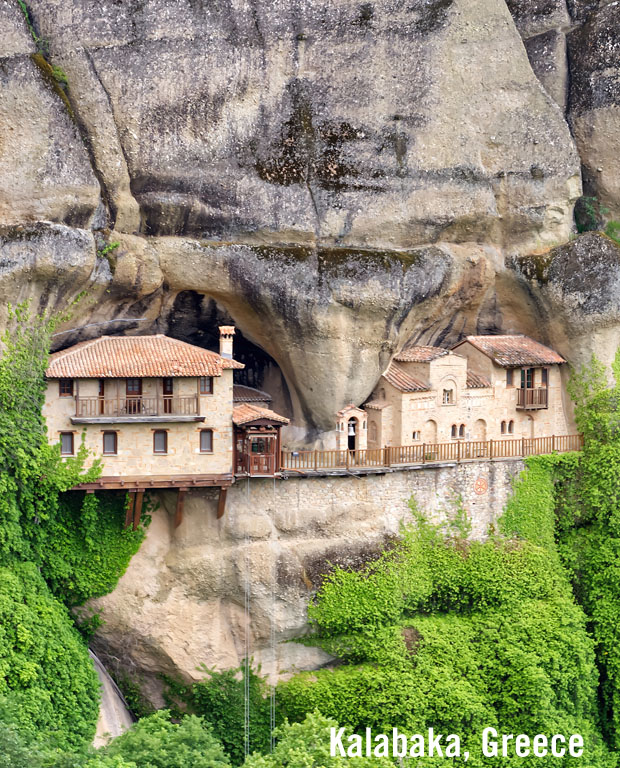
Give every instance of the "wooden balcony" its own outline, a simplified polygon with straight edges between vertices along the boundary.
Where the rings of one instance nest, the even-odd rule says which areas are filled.
[[[523,388],[517,389],[517,409],[525,410],[544,409],[548,408],[548,389],[545,387],[536,387],[534,388]]]
[[[153,423],[195,421],[204,421],[204,417],[199,415],[197,395],[181,396],[161,396],[155,397],[147,397],[143,396],[107,398],[97,397],[76,397],[76,413],[71,419],[73,424],[106,423],[120,423],[149,422]]]

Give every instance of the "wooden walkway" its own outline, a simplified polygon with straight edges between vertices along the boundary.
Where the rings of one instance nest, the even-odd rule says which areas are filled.
[[[283,451],[281,458],[281,474],[304,476],[317,475],[366,474],[400,470],[429,465],[499,459],[516,459],[530,456],[582,450],[583,442],[582,435],[567,435],[534,438],[506,439],[483,441],[468,441],[456,439],[446,443],[420,443],[415,445],[386,447],[381,449],[314,451]]]

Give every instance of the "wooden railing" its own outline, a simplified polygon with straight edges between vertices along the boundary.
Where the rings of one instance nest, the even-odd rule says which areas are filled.
[[[163,396],[149,397],[139,396],[110,398],[90,397],[76,399],[76,417],[86,418],[131,416],[138,418],[147,416],[183,415],[189,416],[198,415],[198,402],[197,395],[183,396]]]
[[[281,469],[299,472],[339,469],[350,469],[391,467],[407,465],[423,465],[444,462],[457,462],[473,460],[515,458],[537,455],[581,450],[583,443],[582,435],[548,436],[547,437],[477,441],[454,440],[447,443],[422,443],[413,445],[360,450],[300,451],[282,451],[281,460]]]
[[[548,389],[545,387],[538,387],[536,388],[523,388],[517,389],[517,408],[522,409],[531,409],[548,408]]]

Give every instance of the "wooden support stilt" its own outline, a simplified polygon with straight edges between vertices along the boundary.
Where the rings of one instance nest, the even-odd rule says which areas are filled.
[[[124,528],[128,528],[132,522],[135,498],[135,492],[129,492],[128,506],[127,506],[125,519]]]
[[[177,499],[177,503],[174,521],[175,528],[179,527],[179,526],[183,520],[183,516],[185,496],[187,489],[181,487],[178,492]]]
[[[224,515],[226,502],[227,492],[227,487],[220,487],[217,515],[217,519],[221,519]]]
[[[142,509],[144,491],[141,489],[136,492],[135,497],[135,501],[133,513],[133,531],[137,530],[140,521]]]

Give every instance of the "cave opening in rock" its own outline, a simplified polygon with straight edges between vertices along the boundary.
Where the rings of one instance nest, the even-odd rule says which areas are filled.
[[[234,359],[244,364],[246,368],[235,372],[235,383],[266,391],[272,398],[271,407],[277,412],[289,418],[293,417],[293,407],[288,385],[276,361],[261,347],[249,340],[230,313],[212,298],[194,291],[183,291],[177,295],[171,309],[159,323],[160,331],[171,337],[215,351],[219,350],[219,325],[236,325],[233,350]]]

